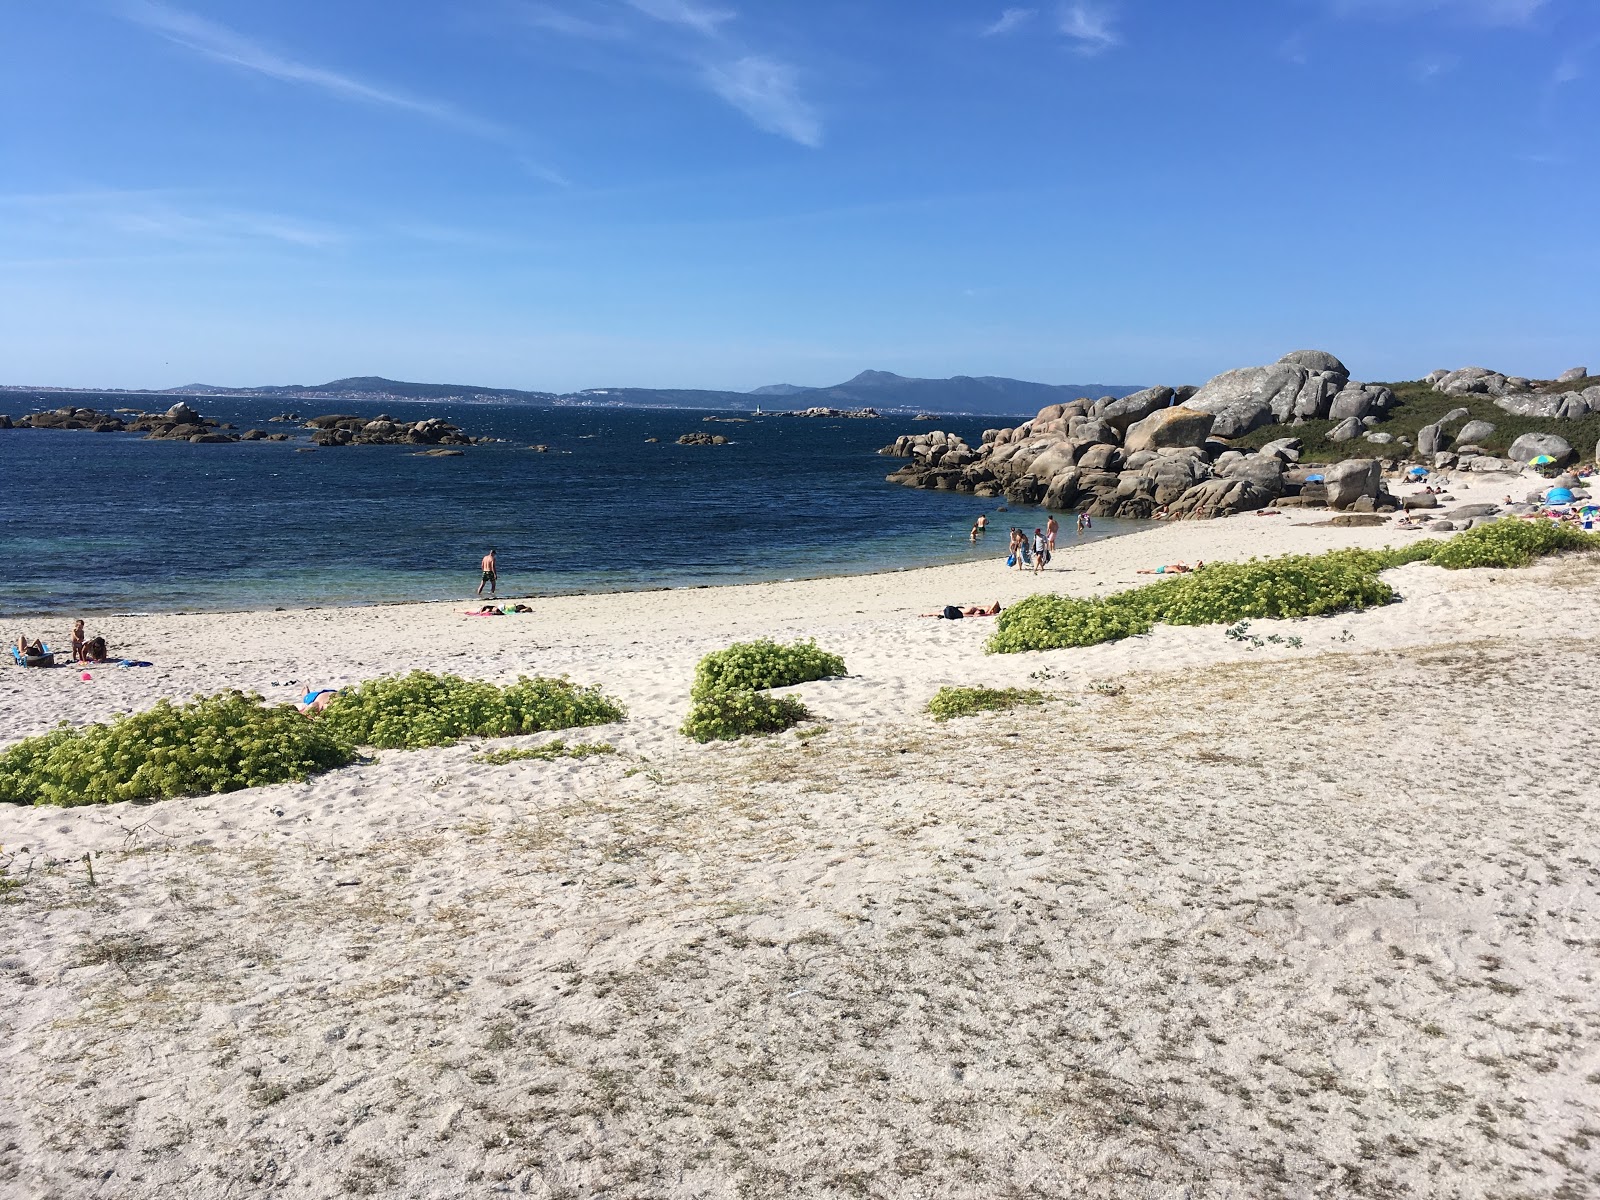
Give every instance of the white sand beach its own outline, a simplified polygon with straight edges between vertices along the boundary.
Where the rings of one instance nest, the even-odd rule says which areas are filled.
[[[1251,627],[1287,640],[1253,649],[1216,626],[1175,628],[1089,649],[997,656],[982,651],[993,621],[920,619],[942,605],[1124,589],[1159,564],[1402,543],[1427,531],[1331,527],[1325,511],[1166,525],[1064,548],[1041,576],[988,562],[853,578],[534,600],[524,616],[466,617],[476,603],[107,618],[90,629],[155,667],[0,671],[0,748],[23,736],[231,687],[276,700],[420,667],[504,683],[521,674],[566,674],[625,703],[627,720],[579,734],[617,747],[613,756],[492,766],[472,761],[482,745],[397,752],[305,782],[159,804],[0,811],[7,890],[0,906],[0,1194],[35,1197],[459,1196],[1316,1197],[1600,1195],[1600,844],[1592,716],[1600,562],[1560,557],[1521,571],[1447,571],[1415,563],[1390,574],[1401,602],[1364,613]],[[703,747],[678,734],[699,656],[751,636],[809,637],[845,658],[850,675],[797,687],[823,728]],[[1045,706],[937,723],[922,708],[945,683],[1041,688]],[[1452,490],[1462,503],[1525,494],[1530,482],[1491,476]]]

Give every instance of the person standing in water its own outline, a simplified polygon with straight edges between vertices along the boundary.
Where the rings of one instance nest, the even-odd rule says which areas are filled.
[[[489,586],[491,598],[495,596],[497,585],[497,574],[496,551],[492,547],[481,561],[481,576],[476,595],[482,596],[485,583]]]
[[[970,540],[975,543],[978,539],[980,535],[986,532],[987,524],[987,519],[986,515],[979,515],[976,520],[970,534]]]

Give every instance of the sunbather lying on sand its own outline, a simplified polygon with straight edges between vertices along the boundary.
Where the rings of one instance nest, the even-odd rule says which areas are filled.
[[[328,705],[339,693],[339,689],[323,689],[319,690],[309,690],[302,699],[296,705],[300,712],[307,714],[324,711]]]
[[[946,606],[941,611],[930,613],[918,614],[922,617],[941,619],[959,619],[967,617],[990,616],[998,615],[1001,611],[1001,604],[996,600],[991,606]]]
[[[1138,574],[1186,574],[1203,566],[1203,561],[1197,561],[1196,565],[1192,568],[1181,562],[1169,564],[1152,569],[1139,569]]]
[[[25,658],[42,656],[44,652],[42,643],[38,640],[30,640],[24,635],[19,635],[15,643],[15,647],[18,654]]]

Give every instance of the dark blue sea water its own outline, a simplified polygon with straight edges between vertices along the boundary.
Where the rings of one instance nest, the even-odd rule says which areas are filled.
[[[473,435],[506,438],[505,444],[467,447],[462,458],[415,458],[410,447],[351,447],[295,453],[309,442],[194,445],[80,431],[0,430],[0,614],[222,610],[458,598],[474,592],[479,557],[492,545],[499,551],[502,597],[710,584],[848,574],[1003,556],[1006,524],[1042,525],[1040,509],[999,512],[1005,501],[902,488],[882,478],[899,463],[875,453],[898,434],[934,428],[901,420],[840,420],[761,417],[744,424],[706,423],[704,412],[512,406],[342,402],[324,409],[412,420],[441,415]],[[282,400],[195,400],[204,415],[249,427],[306,435],[294,425],[266,424]],[[678,447],[677,435],[700,430],[724,433],[734,441],[725,447]],[[985,420],[952,418],[939,424],[977,444]],[[967,533],[981,511],[999,528],[974,549]],[[1134,522],[1097,521],[1097,536],[1127,532]],[[0,410],[19,417],[26,402],[0,394]]]

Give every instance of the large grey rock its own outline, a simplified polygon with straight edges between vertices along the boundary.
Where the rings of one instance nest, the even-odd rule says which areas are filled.
[[[1392,399],[1389,389],[1375,385],[1351,383],[1344,386],[1331,400],[1327,412],[1328,418],[1338,420],[1354,417],[1360,419],[1373,417],[1386,408]]]
[[[1364,427],[1360,419],[1352,416],[1342,421],[1326,433],[1327,440],[1338,443],[1352,440],[1364,433]]]
[[[1363,438],[1368,442],[1374,444],[1389,444],[1395,441],[1394,435],[1386,432],[1368,432]]]
[[[1184,406],[1212,414],[1216,419],[1212,430],[1217,436],[1227,438],[1240,436],[1262,425],[1270,423],[1280,410],[1286,418],[1309,374],[1302,368],[1284,364],[1275,364],[1271,366],[1242,368],[1226,372],[1209,380]]]
[[[1526,463],[1542,455],[1548,455],[1559,464],[1564,464],[1574,457],[1573,449],[1566,440],[1554,434],[1531,432],[1519,436],[1509,448],[1508,455],[1515,462]]]
[[[1451,373],[1445,369],[1439,369],[1429,373],[1424,379],[1424,382],[1430,385],[1435,385]]]
[[[1169,515],[1210,517],[1265,507],[1278,497],[1246,479],[1211,479],[1196,485],[1188,490],[1169,506]]]
[[[1097,442],[1114,445],[1121,441],[1121,432],[1111,422],[1090,417],[1069,420],[1068,435],[1072,440],[1083,442]]]
[[[1120,466],[1123,452],[1120,448],[1107,444],[1096,444],[1089,447],[1078,461],[1077,466],[1084,471],[1115,471]]]
[[[1495,424],[1482,420],[1471,420],[1461,427],[1456,436],[1456,442],[1463,444],[1470,444],[1479,443],[1493,434],[1496,428]]]
[[[1080,494],[1079,484],[1080,472],[1075,469],[1069,469],[1056,475],[1049,483],[1044,498],[1045,507],[1056,510],[1063,510],[1071,508]]]
[[[1381,480],[1381,465],[1377,460],[1365,459],[1351,459],[1330,465],[1324,472],[1324,483],[1327,493],[1329,506],[1336,509],[1350,508],[1363,496],[1375,502]]]
[[[1247,480],[1272,496],[1280,496],[1285,492],[1284,463],[1272,456],[1256,454],[1238,457],[1218,467],[1216,473],[1219,478]]]
[[[1556,418],[1560,416],[1565,399],[1564,395],[1533,394],[1513,397],[1501,397],[1495,400],[1496,406],[1514,415],[1539,418]]]
[[[1461,464],[1462,469],[1478,473],[1513,473],[1518,471],[1521,465],[1509,459],[1504,459],[1494,456],[1480,455],[1467,460]]]
[[[1349,379],[1349,372],[1343,363],[1330,353],[1317,350],[1297,350],[1289,353],[1280,358],[1279,363],[1303,367],[1309,372],[1323,372],[1342,376],[1344,381]]]
[[[1575,367],[1562,372],[1557,378],[1557,382],[1565,383],[1588,379],[1587,367]]]
[[[1059,473],[1074,466],[1079,451],[1081,447],[1073,443],[1062,441],[1051,444],[1027,462],[1026,471],[1035,475],[1041,479],[1050,479]]]
[[[1126,453],[1177,447],[1201,447],[1213,429],[1214,414],[1184,405],[1160,410],[1129,427],[1123,439],[1123,446]]]
[[[1565,419],[1576,420],[1588,415],[1600,408],[1592,401],[1586,393],[1569,393],[1565,395],[1561,415]]]
[[[1434,456],[1440,451],[1445,443],[1446,437],[1439,423],[1422,426],[1418,431],[1416,446],[1417,454],[1425,456]]]
[[[1125,432],[1129,426],[1172,404],[1175,393],[1171,387],[1159,386],[1145,389],[1120,399],[1116,399],[1104,404],[1097,403],[1092,411],[1093,415],[1108,423],[1120,432]]]
[[[1298,462],[1303,448],[1302,440],[1294,437],[1290,437],[1273,440],[1261,447],[1260,453],[1274,457],[1285,463],[1291,463]]]
[[[1438,423],[1441,427],[1450,425],[1467,419],[1470,415],[1469,409],[1462,407],[1452,409],[1439,419]]]
[[[1438,392],[1455,395],[1480,394],[1503,396],[1509,389],[1507,377],[1501,373],[1480,367],[1468,367],[1449,372],[1433,384],[1433,389]]]
[[[199,425],[202,421],[201,416],[185,402],[180,401],[171,406],[165,413],[165,418],[169,421],[179,424],[186,424]]]

